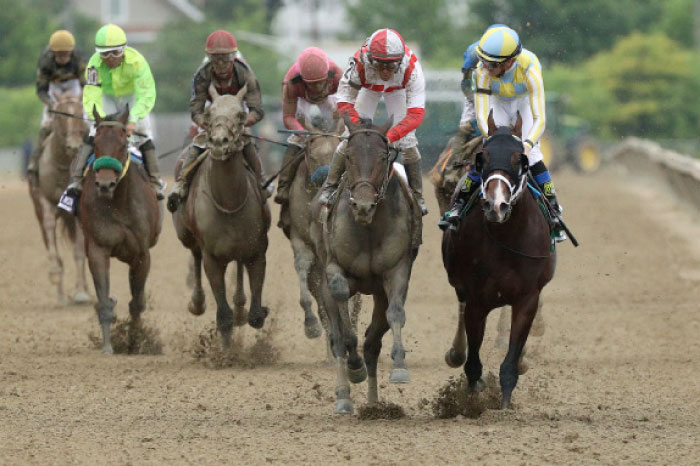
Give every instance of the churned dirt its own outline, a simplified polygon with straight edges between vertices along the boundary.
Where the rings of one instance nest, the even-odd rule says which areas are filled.
[[[89,336],[100,335],[93,306],[56,306],[56,294],[48,279],[46,256],[24,184],[14,181],[0,182],[0,401],[0,464],[445,464],[699,464],[700,411],[700,222],[698,214],[676,204],[670,195],[610,170],[587,178],[564,172],[555,174],[567,220],[583,246],[561,245],[556,276],[544,291],[545,334],[529,341],[530,368],[514,391],[515,410],[494,410],[489,386],[476,415],[436,419],[436,403],[454,395],[462,369],[449,369],[442,360],[454,334],[457,305],[442,265],[436,200],[428,188],[430,214],[426,219],[423,246],[415,264],[406,306],[407,322],[404,333],[411,384],[389,385],[389,334],[380,361],[380,397],[384,411],[370,412],[360,410],[366,399],[366,384],[354,385],[355,416],[334,416],[334,368],[327,364],[324,339],[306,340],[290,244],[275,226],[271,232],[264,302],[271,310],[264,333],[245,327],[234,332],[241,358],[229,360],[215,356],[210,333],[216,310],[207,284],[207,313],[197,318],[187,312],[189,291],[185,284],[188,255],[176,239],[168,214],[160,241],[153,251],[144,324],[163,347],[160,355],[102,355]],[[494,347],[497,315],[493,313],[482,352],[488,384],[495,386],[503,351]],[[116,312],[120,319],[128,317],[127,267],[112,261],[112,294],[118,301]],[[73,283],[73,263],[65,243],[62,248],[69,285]],[[365,309],[361,318],[361,335],[369,317]]]

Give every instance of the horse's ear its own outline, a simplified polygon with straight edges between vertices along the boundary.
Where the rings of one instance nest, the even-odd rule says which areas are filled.
[[[519,111],[517,111],[517,114],[515,126],[513,129],[513,134],[519,137],[520,139],[522,136],[522,126],[523,120]]]
[[[306,130],[310,132],[316,132],[317,130],[312,123],[308,121],[305,117],[300,117],[299,121]]]
[[[209,94],[212,100],[212,102],[218,98],[220,97],[220,96],[215,87],[213,83],[211,83],[208,89]]]
[[[483,170],[484,166],[484,155],[483,151],[476,153],[474,165],[474,169],[477,173],[481,174]]]
[[[51,89],[49,93],[51,97],[53,97],[54,100],[59,101],[61,100],[60,96],[58,95],[54,89]]]
[[[127,124],[129,116],[130,111],[129,106],[128,102],[124,110],[118,117],[118,120],[125,125]]]
[[[357,125],[353,122],[350,116],[346,111],[344,114],[343,112],[343,120],[345,124],[351,133],[357,129]]]
[[[520,173],[521,175],[526,174],[529,168],[529,161],[527,155],[523,154],[520,154],[520,163],[521,169]]]
[[[493,117],[493,110],[489,110],[488,121],[488,136],[492,135],[496,132],[497,128],[495,121]]]
[[[386,134],[393,125],[393,114],[386,123],[379,128],[378,129],[382,134],[386,135]]]
[[[242,102],[247,92],[247,82],[236,94],[236,98],[238,99],[239,103]]]
[[[98,112],[95,104],[93,104],[93,117],[95,121],[96,124],[99,124],[102,120],[102,119]]]

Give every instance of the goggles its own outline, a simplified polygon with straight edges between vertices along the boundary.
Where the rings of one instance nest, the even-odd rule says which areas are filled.
[[[396,61],[381,61],[373,59],[370,59],[370,63],[379,71],[390,71],[394,72],[398,70],[400,66],[401,62],[400,60]]]
[[[221,65],[231,62],[233,62],[235,57],[235,53],[220,53],[218,54],[208,54],[209,61],[214,64]]]
[[[485,68],[490,69],[492,70],[497,68],[503,64],[505,62],[488,61],[480,58],[480,61]]]
[[[103,51],[99,51],[100,57],[103,59],[113,58],[117,58],[122,56],[124,52],[124,47],[120,47],[115,49]]]

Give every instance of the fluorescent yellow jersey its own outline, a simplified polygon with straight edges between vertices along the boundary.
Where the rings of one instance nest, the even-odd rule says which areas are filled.
[[[524,48],[513,64],[499,79],[491,77],[480,61],[474,72],[476,86],[475,103],[478,125],[483,134],[488,134],[488,117],[491,98],[509,100],[528,96],[533,119],[532,127],[528,135],[522,139],[532,141],[534,145],[544,133],[546,119],[545,104],[545,95],[540,62],[536,56]]]

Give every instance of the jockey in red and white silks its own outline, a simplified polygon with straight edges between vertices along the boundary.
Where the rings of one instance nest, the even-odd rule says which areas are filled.
[[[362,119],[372,119],[375,113],[380,99],[384,99],[387,112],[395,123],[386,134],[390,144],[401,150],[409,184],[423,213],[427,213],[422,192],[422,181],[420,167],[420,154],[417,147],[416,129],[423,120],[425,108],[425,80],[419,60],[396,31],[389,29],[380,29],[372,34],[350,60],[338,87],[338,112],[342,115],[347,113],[353,121],[358,122]],[[344,169],[346,141],[338,146],[320,199],[322,203],[327,203],[332,192],[336,189]]]

